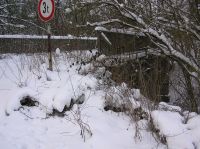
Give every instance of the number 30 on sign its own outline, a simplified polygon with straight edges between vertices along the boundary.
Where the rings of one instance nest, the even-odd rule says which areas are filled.
[[[55,4],[54,0],[39,0],[38,6],[38,10],[39,16],[42,21],[46,22],[50,20],[54,17],[55,8]]]

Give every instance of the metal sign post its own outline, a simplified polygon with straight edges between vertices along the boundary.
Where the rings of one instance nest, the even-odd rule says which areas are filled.
[[[55,11],[55,4],[54,0],[39,0],[38,7],[38,12],[39,16],[42,21],[47,22],[51,20],[52,19],[53,19]],[[49,59],[48,57],[49,61],[49,70],[52,71],[53,71],[52,57],[51,42],[51,27],[49,23],[48,25],[47,33],[48,35],[48,49]]]
[[[48,52],[49,58],[48,56],[49,64],[49,70],[52,71],[53,71],[53,65],[52,60],[52,56],[51,43],[51,27],[49,23],[48,28]]]

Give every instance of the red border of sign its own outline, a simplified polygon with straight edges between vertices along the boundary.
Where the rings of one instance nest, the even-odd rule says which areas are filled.
[[[51,0],[52,6],[52,14],[51,12],[50,16],[46,17],[43,16],[40,10],[40,6],[41,6],[43,0],[40,0],[38,4],[38,10],[40,19],[45,22],[49,21],[54,17],[55,9],[55,4],[54,0]]]

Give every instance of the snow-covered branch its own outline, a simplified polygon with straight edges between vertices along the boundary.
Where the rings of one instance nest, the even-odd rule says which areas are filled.
[[[5,18],[10,19],[21,21],[25,23],[27,23],[36,27],[42,30],[47,32],[48,31],[44,28],[36,24],[31,21],[19,18],[12,16],[4,15],[0,15],[0,19],[1,18],[7,19]],[[5,23],[5,25],[6,25],[6,24]]]
[[[134,28],[138,30],[140,29],[136,26],[128,23],[119,19],[111,19],[111,20],[96,22],[93,23],[87,22],[87,25],[77,25],[77,27],[84,27],[88,26],[93,27],[103,26],[115,23],[118,23],[125,26],[130,28]]]
[[[6,4],[0,5],[0,10],[3,9],[7,8],[5,7],[13,6],[17,6],[24,5],[24,3],[16,3],[14,4]]]
[[[136,2],[131,2],[133,5],[129,5],[123,2],[116,0],[104,0],[99,2],[101,7],[105,8],[105,6],[109,7],[114,10],[115,14],[109,16],[110,20],[107,20],[99,22],[92,23],[88,23],[89,26],[104,26],[109,25],[113,23],[117,23],[124,26],[126,28],[133,28],[143,33],[151,39],[153,43],[157,45],[163,52],[164,54],[180,61],[188,67],[193,69],[191,70],[197,72],[200,76],[200,68],[198,63],[196,59],[190,54],[190,50],[186,51],[183,46],[174,46],[174,43],[178,43],[177,42],[172,32],[183,32],[187,35],[189,33],[198,40],[200,40],[200,36],[199,32],[198,27],[194,22],[190,20],[187,10],[188,6],[187,7],[187,2],[182,3],[182,2],[165,1],[165,3],[161,5],[157,4],[153,5],[155,3],[153,0],[149,0],[150,8],[155,7],[159,10],[153,12],[154,18],[149,18],[143,14],[139,13],[144,11],[144,12],[148,11],[146,7],[140,7],[140,9],[137,9],[136,5],[140,5]],[[186,13],[180,9],[185,9]],[[143,1],[139,4],[142,5]],[[187,55],[184,53],[188,53]],[[162,19],[162,21],[159,20]]]

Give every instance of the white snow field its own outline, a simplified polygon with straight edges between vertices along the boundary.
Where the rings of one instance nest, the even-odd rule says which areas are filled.
[[[26,54],[16,55],[12,54],[0,55],[0,149],[158,149],[200,149],[200,116],[194,113],[181,115],[181,108],[170,106],[162,103],[160,109],[151,113],[155,127],[159,130],[160,135],[166,137],[166,145],[160,143],[152,134],[147,125],[148,120],[140,120],[137,127],[140,131],[140,138],[135,138],[136,124],[129,117],[124,114],[104,110],[105,91],[99,87],[99,81],[92,72],[95,67],[90,63],[85,65],[79,61],[85,57],[90,58],[93,53],[89,52],[82,52],[78,51],[73,53],[64,53],[57,49],[54,55],[54,72],[48,71],[47,54]],[[29,99],[34,100],[35,106],[22,106],[22,101]],[[136,95],[140,96],[137,89]],[[170,111],[165,111],[168,106]],[[174,108],[176,112],[172,112]],[[184,121],[187,117],[188,121]]]

